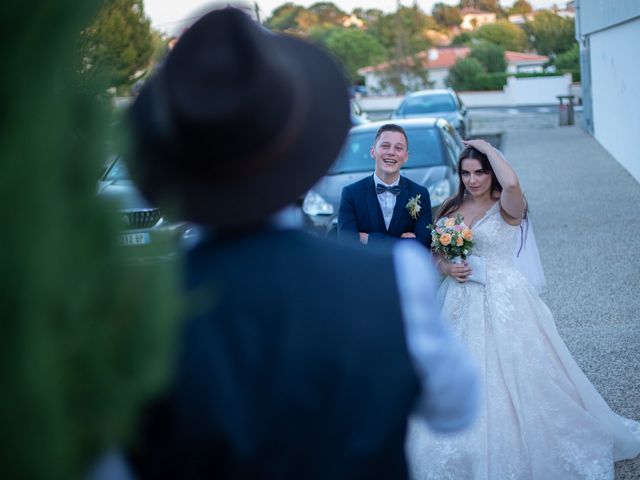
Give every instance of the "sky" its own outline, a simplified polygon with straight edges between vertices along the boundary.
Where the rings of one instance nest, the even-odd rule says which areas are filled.
[[[169,34],[175,34],[181,31],[211,5],[216,3],[209,0],[144,0],[145,13],[151,20],[153,27]],[[397,0],[332,0],[336,5],[344,11],[349,12],[358,7],[369,8],[377,8],[385,12],[395,11]],[[260,10],[261,18],[267,19],[275,8],[289,1],[302,6],[307,7],[320,0],[256,0]],[[434,4],[440,2],[451,5],[458,4],[460,0],[417,0],[420,7],[423,11],[430,14]],[[528,0],[535,9],[551,7],[555,3],[562,7],[567,3],[563,0]],[[504,7],[512,6],[514,0],[502,0],[500,4]],[[413,5],[413,0],[400,0],[401,4],[408,6]],[[243,0],[247,3],[254,4],[253,0]]]

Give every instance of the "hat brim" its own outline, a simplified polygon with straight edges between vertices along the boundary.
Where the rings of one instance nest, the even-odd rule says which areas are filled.
[[[154,129],[145,127],[144,123],[155,115],[151,89],[143,90],[132,108],[136,133],[136,165],[132,168],[142,192],[153,204],[172,211],[182,219],[212,226],[222,230],[240,229],[258,223],[303,195],[327,170],[335,160],[344,142],[350,126],[349,101],[346,81],[341,69],[333,59],[316,47],[296,38],[273,34],[269,39],[289,61],[294,62],[306,86],[308,106],[297,136],[276,162],[252,175],[228,182],[218,178],[215,182],[205,176],[181,176],[176,179],[175,168],[169,167],[180,163],[179,152],[167,145]],[[239,132],[235,141],[241,141],[243,132]]]

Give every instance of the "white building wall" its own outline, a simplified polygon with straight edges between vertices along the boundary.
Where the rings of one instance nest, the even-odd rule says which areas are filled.
[[[561,76],[535,77],[522,78],[512,77],[508,77],[507,83],[503,89],[507,98],[507,102],[512,105],[551,105],[559,103],[557,95],[567,95],[570,93],[571,79],[571,74],[566,74]]]
[[[433,82],[433,88],[446,88],[446,80],[449,74],[449,69],[430,69],[428,72],[428,77],[430,82]]]
[[[591,49],[591,65],[594,136],[612,156],[628,170],[640,182],[640,158],[638,154],[637,139],[640,134],[640,64],[637,49],[637,39],[640,39],[640,17],[590,35]]]

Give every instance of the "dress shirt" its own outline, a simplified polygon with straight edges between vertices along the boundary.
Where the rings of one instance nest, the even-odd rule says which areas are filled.
[[[397,196],[392,193],[387,191],[377,195],[377,196],[387,230],[388,230],[393,214],[396,203]],[[400,177],[394,182],[390,184],[387,184],[384,182],[374,173],[373,177],[375,185],[381,184],[381,185],[389,187],[399,185]]]

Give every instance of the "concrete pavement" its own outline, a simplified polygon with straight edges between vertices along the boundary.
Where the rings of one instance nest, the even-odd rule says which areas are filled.
[[[546,275],[547,287],[543,297],[554,313],[559,332],[582,369],[614,410],[621,415],[640,421],[640,284],[640,255],[638,251],[640,228],[638,209],[640,205],[640,185],[590,136],[577,127],[554,127],[545,121],[535,121],[526,129],[521,121],[510,127],[506,124],[502,142],[502,150],[518,172],[530,205],[532,220]],[[633,461],[619,462],[616,466],[616,480],[640,480],[640,458]]]

